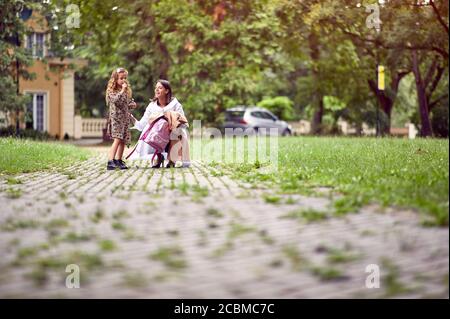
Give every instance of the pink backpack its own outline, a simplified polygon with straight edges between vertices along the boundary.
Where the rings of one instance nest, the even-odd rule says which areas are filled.
[[[168,122],[165,117],[161,116],[161,117],[152,122],[148,129],[141,135],[140,139],[154,148],[155,152],[152,158],[152,162],[156,155],[163,153],[170,140],[170,130]],[[135,151],[138,144],[136,144],[134,148],[126,157],[127,160]]]
[[[151,146],[155,149],[157,153],[161,153],[164,151],[170,140],[170,132],[169,125],[167,121],[164,117],[160,117],[160,118],[154,121],[147,130],[141,137],[140,140],[142,140]]]

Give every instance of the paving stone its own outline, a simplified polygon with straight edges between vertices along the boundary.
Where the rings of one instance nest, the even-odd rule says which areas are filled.
[[[424,298],[429,297],[448,298],[448,273],[449,235],[448,228],[429,228],[421,226],[419,213],[394,208],[382,209],[375,205],[364,207],[357,213],[310,223],[284,217],[290,212],[301,209],[311,209],[328,212],[331,204],[330,196],[308,197],[296,194],[286,195],[279,204],[266,203],[262,197],[268,191],[231,179],[228,172],[220,172],[204,163],[194,161],[189,169],[152,169],[148,161],[134,161],[126,171],[106,171],[106,157],[104,153],[61,171],[40,172],[16,176],[23,184],[7,185],[5,180],[0,180],[0,197],[2,205],[0,215],[0,298],[298,298]],[[79,263],[81,274],[81,289],[68,289],[65,285],[67,263]],[[368,264],[379,264],[381,276],[380,289],[365,288]],[[19,189],[22,195],[14,199],[8,197],[5,191],[10,188]],[[289,196],[296,203],[288,205],[283,203]],[[334,253],[335,261],[329,258]]]

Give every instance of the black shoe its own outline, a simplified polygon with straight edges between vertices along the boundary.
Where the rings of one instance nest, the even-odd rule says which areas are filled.
[[[115,170],[117,168],[116,164],[114,160],[108,160],[107,165],[107,170]]]
[[[122,169],[120,170],[128,169],[128,168],[123,160],[119,159],[121,160],[114,160],[114,162],[118,168]]]
[[[160,168],[163,164],[164,160],[164,156],[163,155],[158,153],[157,156],[158,160],[156,164],[152,165],[152,168]]]
[[[175,163],[171,161],[170,160],[166,166],[166,168],[168,168],[175,167]]]

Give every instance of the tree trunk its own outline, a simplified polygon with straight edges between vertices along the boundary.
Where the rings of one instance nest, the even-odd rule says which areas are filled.
[[[396,97],[401,79],[405,76],[411,71],[408,70],[395,70],[392,74],[396,74],[392,78],[390,85],[391,95],[388,95],[383,91],[378,90],[378,85],[374,80],[370,79],[368,80],[369,86],[371,90],[375,95],[377,99],[379,105],[381,109],[387,118],[387,122],[385,126],[381,126],[379,132],[382,136],[390,134],[391,120],[391,116]]]
[[[324,105],[322,97],[318,102],[318,107],[315,111],[313,117],[313,119],[311,125],[311,130],[313,134],[320,134],[322,131],[322,120],[324,112]]]
[[[424,82],[426,94],[428,113],[430,113],[435,105],[438,104],[440,98],[444,98],[447,94],[440,97],[433,101],[432,102],[432,97],[443,75],[445,68],[439,65],[438,56],[436,56],[431,64],[425,77]]]
[[[168,71],[170,67],[170,55],[166,46],[162,41],[161,37],[158,35],[156,38],[157,46],[159,50],[160,54],[160,56],[162,60],[159,65],[159,70],[158,74],[160,79],[169,80],[168,77]]]
[[[420,72],[417,55],[417,53],[414,49],[412,52],[412,63],[418,97],[419,109],[419,113],[421,122],[421,126],[420,135],[423,137],[432,136],[432,131],[430,119],[429,117],[428,106],[426,91],[426,87],[422,78]]]
[[[18,59],[16,59],[16,93],[18,97],[20,93],[20,76],[19,72],[20,68],[20,63]],[[20,112],[18,109],[16,112],[16,136],[19,136],[20,134],[20,122],[19,120],[20,116]],[[20,45],[20,42],[17,43]]]
[[[381,134],[382,136],[391,134],[390,133],[390,127],[392,110],[394,103],[394,99],[388,96],[382,91],[378,90],[377,84],[373,80],[369,80],[369,85],[373,93],[374,93],[378,103],[377,107],[380,107],[381,111],[385,114],[388,120],[388,121],[387,125],[380,125],[379,130],[377,133]]]
[[[322,130],[322,119],[324,114],[324,110],[323,97],[321,92],[320,87],[315,87],[313,94],[313,104],[315,109],[311,125],[311,134],[320,134]],[[319,42],[319,38],[315,32],[311,32],[308,38],[310,53],[311,60],[313,61],[312,75],[314,83],[319,83],[318,78],[318,71],[316,65],[320,57]]]
[[[391,121],[391,116],[394,103],[394,99],[390,98],[389,98],[385,95],[383,91],[382,91],[377,95],[381,106],[381,108],[386,116],[387,122],[385,125],[380,125],[380,132],[381,136],[383,136],[390,135]]]

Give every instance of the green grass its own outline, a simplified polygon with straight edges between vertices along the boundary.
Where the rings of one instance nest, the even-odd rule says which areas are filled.
[[[238,163],[222,162],[215,158],[212,164],[218,166],[234,178],[256,185],[263,185],[281,193],[313,194],[316,187],[329,187],[334,193],[343,196],[334,202],[334,213],[339,215],[357,211],[361,207],[370,203],[376,203],[386,207],[391,206],[411,208],[423,213],[424,224],[433,226],[438,225],[443,226],[448,225],[449,194],[449,145],[448,140],[429,139],[367,138],[327,137],[290,137],[278,139],[278,170],[263,160],[259,162]],[[204,140],[203,145],[210,143],[223,143],[223,140],[217,139],[209,142]],[[250,145],[247,149],[240,147],[239,154],[255,147]],[[207,161],[213,158],[202,158]],[[237,153],[235,145],[233,153]]]
[[[20,189],[16,189],[10,188],[6,190],[6,196],[11,199],[16,199],[21,197],[22,195],[22,191]]]
[[[359,259],[359,255],[353,252],[348,251],[335,248],[329,248],[328,251],[327,261],[332,264],[339,264],[351,262],[356,260]]]
[[[113,214],[113,218],[117,220],[121,220],[120,219],[131,217],[130,216],[126,210],[120,209],[122,210],[119,210]]]
[[[7,181],[7,185],[13,185],[22,184],[22,181],[18,179],[12,177],[8,177],[6,181]]]
[[[320,280],[325,281],[348,279],[348,277],[344,275],[342,271],[339,269],[332,267],[321,267],[315,266],[317,267],[312,267],[311,271],[312,271],[313,275],[317,276]]]
[[[104,239],[99,242],[99,245],[101,250],[106,252],[111,251],[113,251],[117,249],[117,245],[112,240]]]
[[[220,218],[224,216],[223,213],[221,213],[218,209],[214,208],[208,208],[206,212],[207,216],[216,217],[216,218]]]
[[[328,216],[326,212],[320,211],[313,209],[301,209],[299,210],[295,210],[287,214],[280,217],[280,218],[293,219],[300,220],[298,221],[313,222],[322,221],[328,218]]]
[[[45,226],[45,228],[48,230],[56,229],[60,228],[64,228],[69,226],[69,222],[67,220],[63,219],[51,219]]]
[[[39,226],[39,222],[35,220],[29,219],[17,219],[9,218],[4,221],[0,227],[1,230],[6,231],[14,231],[18,229],[34,229],[38,227]]]
[[[115,221],[117,222],[112,222],[112,224],[111,225],[113,229],[120,231],[124,231],[126,230],[126,226],[123,223],[119,222]]]
[[[50,280],[49,271],[52,271],[56,274],[60,274],[63,272],[67,265],[72,264],[78,265],[82,271],[81,280],[85,282],[89,271],[98,269],[105,266],[105,265],[99,253],[88,253],[81,251],[73,251],[62,256],[49,256],[43,257],[30,261],[30,265],[34,267],[31,272],[24,274],[25,278],[32,280],[36,286],[42,287]]]
[[[251,233],[256,231],[256,228],[249,226],[248,226],[233,222],[234,223],[231,223],[229,232],[228,232],[227,236],[229,240],[232,240],[245,234]]]
[[[207,187],[203,187],[198,185],[193,185],[192,187],[192,191],[193,189],[195,195],[193,196],[203,197],[207,197],[209,195],[209,191]]]
[[[390,298],[398,295],[410,293],[412,289],[404,284],[404,283],[400,281],[398,277],[400,276],[398,267],[394,264],[390,260],[386,258],[382,258],[382,264],[383,268],[387,270],[385,275],[382,279],[382,285],[385,289],[384,298]]]
[[[98,223],[105,218],[105,214],[101,208],[97,208],[97,209],[94,214],[90,216],[90,220],[95,223]]]
[[[139,272],[136,272],[132,273],[126,273],[123,277],[123,283],[122,281],[123,286],[131,288],[144,288],[148,285],[148,281],[144,275],[145,274],[143,274]]]
[[[279,204],[282,198],[279,196],[267,194],[265,194],[264,193],[263,198],[266,203],[275,204]]]
[[[80,161],[86,160],[90,154],[87,150],[75,147],[76,146],[55,142],[40,142],[23,139],[9,138],[0,138],[0,152],[2,155],[0,158],[0,174],[13,174],[40,171],[52,168],[64,168]]]
[[[62,240],[68,242],[72,243],[88,241],[90,240],[92,236],[88,234],[79,233],[73,232],[69,232],[64,236]]]
[[[307,261],[302,257],[300,253],[296,247],[292,245],[287,245],[282,248],[282,252],[287,258],[291,262],[292,268],[295,271],[300,271],[307,263]]]
[[[162,247],[157,250],[148,256],[150,259],[161,262],[167,267],[174,270],[178,270],[186,268],[187,264],[183,257],[183,251],[180,247],[176,246],[169,246],[165,247]]]

